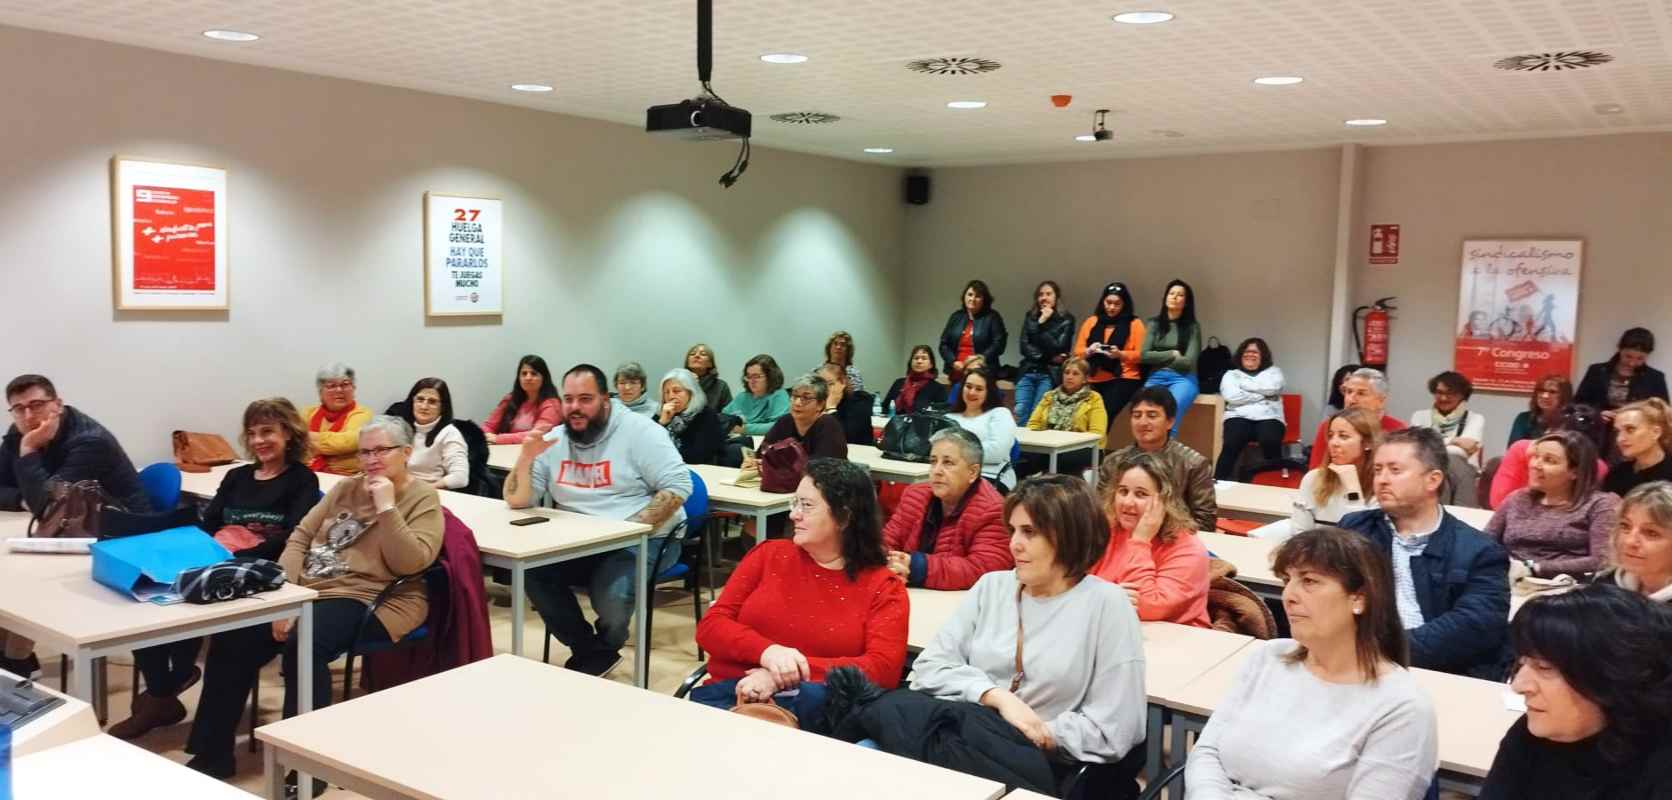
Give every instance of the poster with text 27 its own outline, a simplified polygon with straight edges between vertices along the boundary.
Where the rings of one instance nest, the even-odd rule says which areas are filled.
[[[215,200],[214,191],[137,185],[133,187],[133,288],[137,290],[188,290],[211,291],[215,289],[216,265],[215,259],[216,239]]]
[[[1530,393],[1540,378],[1551,373],[1571,375],[1584,244],[1581,240],[1467,240],[1462,250],[1458,324],[1454,355],[1455,369],[1470,379],[1477,389]]]

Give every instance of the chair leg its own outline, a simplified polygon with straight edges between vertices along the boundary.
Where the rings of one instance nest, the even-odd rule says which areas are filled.
[[[345,669],[343,689],[343,703],[351,699],[354,676],[354,670],[355,652],[351,647],[347,654],[347,659]]]
[[[249,736],[248,749],[251,754],[256,753],[258,749],[258,743],[255,735],[259,706],[260,677],[258,673],[257,679],[252,688],[250,698],[249,721]]]
[[[69,663],[68,659],[66,655],[61,655],[60,660],[60,693],[68,694],[68,685]]]
[[[552,635],[550,630],[546,629],[544,636],[543,653],[542,659],[544,663],[550,664],[550,655]]]
[[[142,677],[136,660],[132,666],[131,687],[131,693],[136,696],[140,691],[140,686],[142,682]]]

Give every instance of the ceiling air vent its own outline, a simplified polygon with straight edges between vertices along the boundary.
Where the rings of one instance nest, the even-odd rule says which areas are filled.
[[[840,119],[838,115],[812,111],[799,111],[771,115],[771,119],[780,123],[800,125],[819,125],[833,123]]]
[[[909,70],[921,73],[935,75],[975,75],[995,71],[1003,66],[998,62],[977,57],[939,57],[911,61],[906,65]]]
[[[1561,71],[1581,69],[1603,65],[1614,60],[1612,55],[1598,51],[1577,50],[1541,53],[1513,56],[1500,59],[1493,64],[1495,68],[1508,71]]]

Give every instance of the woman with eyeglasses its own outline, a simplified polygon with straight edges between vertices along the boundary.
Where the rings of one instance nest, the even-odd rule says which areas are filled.
[[[775,422],[789,411],[789,396],[784,390],[784,375],[774,358],[767,354],[759,354],[746,362],[742,375],[744,392],[737,395],[722,411],[742,421],[742,433],[752,436],[765,435]]]
[[[1528,410],[1519,413],[1512,422],[1507,447],[1525,439],[1535,439],[1554,429],[1563,409],[1572,402],[1573,385],[1565,376],[1553,374],[1544,376],[1536,385],[1530,398]]]
[[[905,586],[888,571],[881,530],[881,515],[870,478],[863,467],[841,459],[815,458],[809,461],[790,508],[793,537],[766,541],[753,547],[727,581],[724,592],[697,626],[696,642],[709,652],[709,683],[690,692],[691,700],[720,708],[777,702],[803,726],[821,726],[825,673],[842,665],[855,666],[880,687],[897,685],[905,657],[909,605]]]
[[[289,581],[317,591],[311,653],[298,654],[291,619],[216,634],[206,665],[203,690],[187,751],[196,755],[187,765],[222,779],[235,773],[234,736],[245,702],[262,667],[282,651],[286,675],[285,717],[295,715],[299,690],[311,691],[315,710],[330,704],[332,696],[330,663],[349,649],[371,602],[398,578],[423,572],[436,560],[443,540],[444,519],[437,489],[409,474],[408,465],[414,432],[400,417],[376,416],[359,429],[355,456],[364,469],[360,476],[337,482],[292,531],[279,561]],[[413,582],[394,592],[367,622],[359,640],[363,645],[398,641],[425,621],[429,601],[423,582]],[[313,658],[313,687],[297,687],[297,658]]]
[[[705,395],[705,406],[714,409],[723,409],[732,402],[733,395],[728,383],[719,376],[715,355],[712,349],[707,344],[699,343],[694,345],[687,351],[683,367],[697,377],[701,388]]]
[[[357,403],[355,371],[345,363],[337,362],[321,368],[316,375],[316,385],[320,402],[302,409],[302,418],[307,426],[311,459],[308,466],[315,471],[347,476],[359,475],[361,466],[355,456],[359,429],[373,416],[369,409]]]
[[[414,428],[415,438],[408,468],[412,475],[438,489],[465,489],[470,483],[469,453],[467,439],[458,424],[471,424],[455,420],[449,387],[442,378],[429,377],[418,380],[409,392],[401,417]]]

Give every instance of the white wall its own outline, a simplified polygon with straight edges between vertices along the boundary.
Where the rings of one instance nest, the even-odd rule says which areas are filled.
[[[426,374],[449,380],[460,415],[481,419],[510,384],[517,357],[540,352],[558,372],[584,360],[612,369],[621,359],[640,359],[655,380],[695,341],[709,342],[735,392],[743,362],[758,351],[770,352],[792,373],[822,361],[822,342],[837,327],[854,334],[860,368],[886,387],[902,351],[897,285],[904,236],[898,170],[756,148],[748,175],[729,191],[714,183],[736,155],[732,146],[668,143],[629,127],[467,100],[137,49],[0,26],[0,74],[10,75],[0,114],[0,271],[6,287],[0,309],[0,380],[26,371],[49,374],[65,398],[114,428],[138,463],[167,457],[167,432],[178,427],[233,435],[245,402],[274,394],[311,402],[316,366],[340,359],[358,368],[361,402],[379,411]],[[224,315],[117,313],[112,310],[109,159],[116,154],[225,166],[229,174],[232,311]],[[501,323],[427,324],[423,316],[421,210],[425,190],[502,197],[506,205],[506,312]]]
[[[1084,320],[1102,286],[1115,279],[1128,283],[1143,317],[1158,313],[1165,283],[1180,276],[1197,290],[1197,312],[1206,332],[1233,349],[1244,337],[1261,336],[1269,342],[1292,390],[1305,394],[1312,420],[1324,401],[1317,389],[1325,384],[1339,152],[1324,150],[935,170],[931,205],[908,209],[906,272],[909,283],[905,339],[935,345],[969,278],[986,280],[1012,334],[1008,361],[1014,362],[1022,321],[1037,282],[1050,277],[1064,286],[1065,308]]]
[[[1365,164],[1365,218],[1358,231],[1363,238],[1373,222],[1401,224],[1401,263],[1396,266],[1369,266],[1362,237],[1353,247],[1359,266],[1356,304],[1397,294],[1399,310],[1393,317],[1389,372],[1394,391],[1390,407],[1402,417],[1427,403],[1426,378],[1452,364],[1453,336],[1460,325],[1457,319],[1461,244],[1467,238],[1583,238],[1587,244],[1581,280],[1575,383],[1587,364],[1610,358],[1622,330],[1641,324],[1658,333],[1661,349],[1649,360],[1662,370],[1672,367],[1672,223],[1672,134],[1641,134],[1528,141],[1369,149]],[[1477,393],[1470,407],[1487,415],[1489,453],[1501,452],[1514,415],[1527,408],[1527,395]]]

